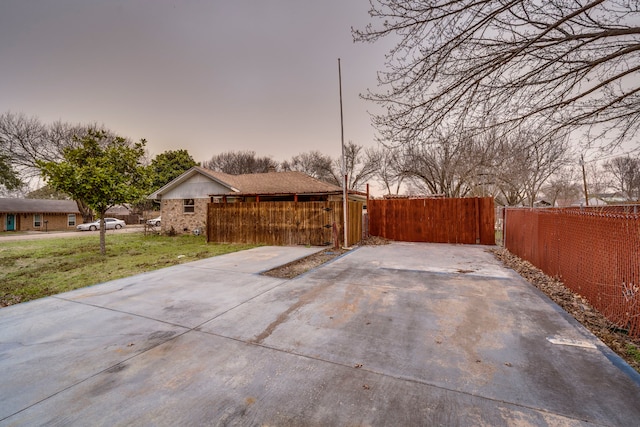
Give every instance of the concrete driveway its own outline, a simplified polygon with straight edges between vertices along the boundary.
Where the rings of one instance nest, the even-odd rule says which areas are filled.
[[[397,243],[391,245],[359,248],[325,266],[290,281],[256,274],[321,249],[263,247],[163,269],[0,310],[0,425],[433,425],[516,426],[638,425],[640,418],[640,377],[596,338],[515,273],[502,267],[484,247]]]

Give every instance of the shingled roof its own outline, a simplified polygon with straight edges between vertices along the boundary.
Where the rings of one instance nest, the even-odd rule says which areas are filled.
[[[230,195],[243,196],[266,195],[309,195],[342,194],[342,187],[321,181],[302,172],[293,171],[285,172],[275,172],[235,175],[228,174],[204,168],[196,165],[147,197],[151,199],[158,199],[172,189],[177,187],[197,174],[200,174],[219,184],[228,190],[219,193],[203,194],[203,196],[219,196]],[[364,193],[349,190],[349,194],[356,194],[360,197],[364,197]]]
[[[206,170],[207,174],[227,184],[238,191],[232,194],[245,195],[256,195],[293,194],[316,194],[339,193],[343,190],[338,186],[321,181],[304,173],[295,171],[283,172],[274,172],[238,175],[231,175],[220,172]]]
[[[15,214],[32,213],[50,213],[57,214],[80,213],[75,201],[71,200],[30,199],[4,198],[0,198],[0,213],[11,213]]]

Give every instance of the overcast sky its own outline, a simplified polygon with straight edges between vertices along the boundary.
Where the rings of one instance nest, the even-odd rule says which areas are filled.
[[[99,123],[119,134],[136,140],[146,138],[151,156],[167,150],[187,149],[196,161],[208,160],[215,154],[231,150],[253,150],[260,156],[270,156],[279,161],[308,150],[317,150],[335,157],[340,154],[340,122],[337,59],[341,57],[345,140],[373,147],[375,134],[368,113],[376,107],[358,98],[359,94],[376,87],[376,71],[381,70],[389,45],[352,43],[351,27],[361,28],[369,22],[368,0],[0,0],[0,112],[22,112],[48,123],[58,120],[73,123]]]

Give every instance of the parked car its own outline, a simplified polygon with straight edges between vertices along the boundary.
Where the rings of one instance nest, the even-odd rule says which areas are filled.
[[[147,224],[151,226],[154,226],[159,227],[161,224],[161,216],[157,216],[159,217],[147,220]]]
[[[105,224],[106,229],[120,229],[126,226],[125,221],[119,219],[113,218],[104,218]],[[81,231],[94,231],[100,229],[100,220],[95,220],[97,221],[77,225],[77,229]]]

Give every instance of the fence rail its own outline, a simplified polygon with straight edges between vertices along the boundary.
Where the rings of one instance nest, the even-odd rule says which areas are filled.
[[[423,198],[419,199],[391,199],[383,200],[373,199],[368,201],[367,208],[369,215],[369,235],[402,241],[444,243],[484,244],[489,245],[495,244],[495,211],[493,198]]]
[[[504,236],[505,246],[510,252],[530,262],[550,276],[559,278],[568,288],[584,297],[597,309],[619,328],[627,330],[630,336],[640,337],[640,214],[633,212],[633,208],[626,207],[622,209],[540,209],[506,208],[505,213]]]
[[[297,245],[301,244],[318,246],[335,244],[337,238],[339,246],[343,244],[343,203],[339,202],[274,202],[208,203],[207,242],[226,242],[280,245]],[[362,232],[362,202],[349,202],[348,229],[348,245],[356,244],[360,239]]]

